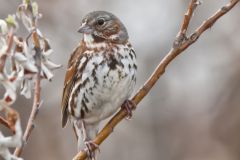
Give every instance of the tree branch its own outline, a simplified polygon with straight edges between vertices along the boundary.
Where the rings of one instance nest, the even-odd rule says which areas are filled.
[[[35,56],[36,65],[38,69],[37,75],[36,73],[35,77],[35,81],[34,96],[34,100],[31,113],[28,121],[26,129],[23,136],[23,140],[26,142],[27,142],[34,128],[34,121],[37,115],[40,105],[41,105],[40,102],[41,84],[40,86],[41,78],[41,50],[39,38],[36,30],[36,26],[35,17],[33,17],[32,21],[33,25],[33,29],[34,27],[32,34],[33,44],[34,42]],[[14,155],[19,157],[21,155],[24,145],[24,144],[20,147],[15,149]],[[31,0],[30,2],[30,8],[31,6]]]
[[[180,54],[192,44],[200,37],[202,33],[208,29],[221,17],[233,8],[240,0],[229,0],[231,1],[220,9],[214,14],[200,25],[190,36],[191,37],[186,37],[186,32],[191,18],[194,10],[199,3],[197,0],[191,0],[190,4],[189,5],[188,10],[185,15],[183,20],[182,25],[174,42],[172,47],[165,57],[163,58],[153,73],[150,77],[145,83],[143,87],[139,89],[136,95],[132,98],[132,102],[136,104],[136,105],[146,96],[157,81],[163,74],[165,70],[168,65],[174,58]],[[114,128],[127,114],[126,110],[122,109],[121,109],[105,126],[94,140],[93,142],[99,145],[111,134]],[[81,151],[72,159],[75,160],[84,160],[87,156],[87,154],[86,149]],[[180,38],[183,37],[185,38]]]
[[[41,91],[40,83],[41,77],[40,79],[41,63],[41,52],[39,43],[38,36],[36,32],[35,30],[32,34],[35,46],[36,56],[36,60],[37,64],[36,65],[38,68],[38,73],[36,74],[35,81],[34,98],[34,100],[31,113],[28,121],[26,129],[23,136],[23,139],[26,143],[29,138],[34,128],[34,121],[37,115],[40,105],[40,89]],[[24,145],[24,144],[20,147],[15,149],[14,155],[15,155],[19,157],[21,155]]]

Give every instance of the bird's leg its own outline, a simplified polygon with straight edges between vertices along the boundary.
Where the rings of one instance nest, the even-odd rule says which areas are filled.
[[[135,105],[131,100],[127,100],[122,104],[121,108],[125,109],[127,111],[127,115],[126,119],[130,120],[132,116],[132,110],[136,107],[136,103]]]
[[[98,145],[91,140],[88,139],[90,138],[86,135],[88,135],[86,130],[86,126],[84,121],[82,121],[82,128],[83,138],[84,144],[85,144],[87,148],[87,152],[88,156],[91,160],[95,160],[95,155],[94,148],[96,148],[100,153],[99,145]]]
[[[75,126],[73,124],[72,128],[73,126],[74,133],[78,141],[79,137]]]
[[[81,123],[82,123],[82,132],[84,143],[87,139],[87,133],[85,123],[83,119]]]

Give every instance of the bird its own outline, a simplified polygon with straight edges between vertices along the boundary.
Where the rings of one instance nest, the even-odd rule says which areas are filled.
[[[78,32],[84,35],[80,42],[71,55],[69,60],[65,77],[61,107],[62,115],[62,127],[64,128],[69,120],[72,125],[78,140],[78,150],[84,149],[82,148],[87,146],[89,159],[95,159],[96,155],[92,148],[95,147],[99,147],[92,141],[98,134],[100,122],[116,113],[121,108],[125,108],[130,118],[132,114],[131,108],[133,108],[135,104],[129,99],[134,89],[136,82],[137,65],[136,58],[136,54],[129,40],[129,36],[126,28],[117,16],[107,11],[92,11],[84,16],[81,22]]]

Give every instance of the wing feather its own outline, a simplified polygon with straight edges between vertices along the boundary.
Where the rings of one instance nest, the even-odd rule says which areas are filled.
[[[75,76],[77,72],[77,68],[79,63],[78,63],[81,59],[82,56],[85,49],[84,43],[82,41],[80,45],[80,46],[77,47],[72,54],[69,60],[68,67],[67,71],[66,72],[64,83],[64,86],[62,98],[62,105],[61,103],[62,111],[62,127],[65,127],[68,120],[68,114],[69,114],[67,110],[69,102],[69,98],[71,94],[71,92],[74,86],[75,82]]]

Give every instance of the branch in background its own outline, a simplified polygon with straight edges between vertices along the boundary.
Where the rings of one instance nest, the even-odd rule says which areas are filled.
[[[32,33],[31,33],[34,46],[35,54],[34,58],[35,60],[35,64],[37,68],[37,72],[35,76],[34,98],[32,109],[26,128],[23,136],[23,140],[26,142],[27,142],[34,128],[34,122],[38,113],[38,111],[40,107],[40,100],[41,94],[40,96],[41,90],[41,81],[42,61],[42,49],[40,43],[40,38],[37,32],[36,22],[38,18],[39,14],[38,11],[34,10],[33,5],[34,5],[31,1],[31,0],[27,3],[26,9],[31,12],[30,13],[31,20],[30,18],[31,23],[31,27]],[[24,146],[24,144],[20,147],[15,149],[14,155],[18,157],[20,156],[23,150]],[[24,25],[27,26],[27,24]]]
[[[35,79],[35,83],[34,96],[34,100],[31,113],[28,121],[27,126],[24,133],[23,138],[24,141],[27,142],[34,128],[34,121],[36,118],[40,105],[40,88],[41,90],[40,83],[40,72],[38,72]],[[20,156],[23,150],[24,146],[24,143],[22,146],[15,149],[14,155],[18,157]]]
[[[0,19],[0,84],[6,89],[3,97],[0,101],[0,111],[5,111],[6,119],[0,117],[0,123],[6,126],[13,132],[13,136],[5,137],[0,131],[0,155],[5,159],[18,160],[22,160],[22,158],[18,158],[23,150],[24,147],[23,140],[26,142],[29,138],[34,127],[34,121],[36,118],[40,105],[41,80],[46,79],[50,80],[53,76],[52,70],[62,67],[54,63],[49,58],[49,57],[53,51],[50,46],[48,41],[36,26],[38,19],[42,17],[38,12],[38,7],[37,3],[30,0],[23,0],[21,4],[18,7],[16,15],[9,15],[5,20]],[[27,98],[31,98],[32,83],[34,82],[34,98],[31,112],[24,135],[23,137],[20,122],[20,117],[17,111],[13,110],[11,106],[17,99],[19,87],[20,89],[20,94],[24,95]],[[16,20],[16,16],[21,20],[27,30],[29,31],[30,35],[25,38],[16,36],[16,31],[18,28],[18,24]],[[9,150],[10,146],[16,148],[14,156]]]
[[[193,12],[199,3],[197,0],[191,0],[190,4],[189,5],[188,10],[185,15],[179,32],[174,42],[172,47],[165,57],[163,58],[153,73],[150,77],[145,83],[143,87],[139,89],[136,95],[132,98],[132,102],[136,104],[137,105],[148,93],[165,71],[166,68],[170,62],[171,62],[180,54],[192,44],[200,37],[202,33],[208,29],[221,17],[233,8],[240,0],[232,0],[227,4],[220,9],[214,14],[200,25],[188,38],[186,34],[190,20],[191,20]],[[98,135],[93,141],[95,144],[100,145],[112,132],[114,128],[127,114],[126,110],[122,109],[105,125],[105,126]],[[87,156],[87,149],[81,151],[72,159],[75,160],[84,160]],[[94,149],[96,149],[95,146]]]
[[[36,31],[36,29],[35,27],[33,32],[32,35],[33,42],[35,47],[34,49],[35,49],[36,56],[35,54],[36,65],[38,69],[38,71],[36,75],[35,76],[35,82],[34,95],[34,99],[31,113],[28,121],[27,126],[24,133],[23,138],[24,141],[27,142],[34,128],[34,121],[37,115],[40,105],[40,95],[41,89],[40,85],[41,79],[41,51],[39,39],[38,35]],[[20,147],[15,149],[14,155],[18,157],[21,155],[24,145],[24,144]],[[34,22],[34,28],[35,26],[36,25]]]

